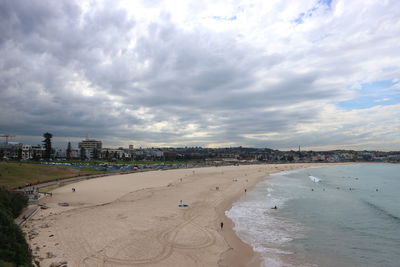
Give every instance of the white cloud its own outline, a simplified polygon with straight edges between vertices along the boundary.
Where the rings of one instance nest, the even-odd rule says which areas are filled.
[[[133,141],[146,145],[244,145],[289,148],[305,143],[309,148],[345,146],[366,149],[370,148],[399,149],[397,130],[399,126],[397,105],[377,106],[368,109],[343,111],[335,103],[364,95],[362,84],[382,80],[398,80],[400,76],[400,50],[398,46],[400,6],[394,1],[333,1],[329,7],[316,0],[268,1],[122,1],[31,2],[6,0],[1,3],[0,72],[1,108],[0,129],[23,136],[39,135],[50,130],[55,136],[72,137],[84,136],[88,132],[113,144],[127,144]],[[301,16],[301,23],[294,21]]]

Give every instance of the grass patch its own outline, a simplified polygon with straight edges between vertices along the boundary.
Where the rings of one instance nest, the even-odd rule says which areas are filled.
[[[24,163],[4,162],[0,162],[0,186],[3,186],[7,188],[15,188],[19,186],[23,186],[30,183],[34,184],[42,182],[49,181],[57,179],[73,177],[81,175],[85,175],[105,173],[101,171],[89,168],[77,168],[65,166],[50,166],[34,164]]]

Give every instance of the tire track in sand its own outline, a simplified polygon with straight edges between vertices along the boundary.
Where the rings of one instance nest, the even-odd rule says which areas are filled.
[[[112,264],[117,265],[131,265],[152,264],[160,262],[171,256],[175,249],[202,249],[213,245],[216,241],[215,235],[207,229],[194,222],[201,215],[193,216],[191,214],[197,214],[197,211],[192,211],[195,207],[188,210],[184,213],[184,221],[181,223],[158,234],[156,238],[161,245],[161,252],[153,257],[143,258],[142,259],[138,258],[123,259],[106,255],[106,248],[100,251],[94,253],[90,256],[85,258],[82,263],[87,266],[91,266],[95,265],[99,266],[103,266]],[[191,227],[194,228],[196,233],[200,236],[201,242],[195,242],[191,241],[186,243],[177,241],[177,237],[181,231],[187,227]],[[125,244],[125,247],[129,247],[129,244]],[[132,244],[136,242],[133,240]]]

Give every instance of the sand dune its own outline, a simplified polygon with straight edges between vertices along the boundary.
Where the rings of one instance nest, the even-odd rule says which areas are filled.
[[[54,262],[67,261],[70,266],[256,266],[260,264],[257,256],[250,247],[240,241],[231,229],[232,224],[224,215],[224,210],[228,209],[233,201],[244,194],[244,189],[248,189],[270,173],[304,167],[311,164],[284,164],[280,165],[250,165],[158,171],[104,177],[71,184],[54,190],[52,196],[40,200],[50,208],[38,211],[24,226],[24,231],[31,237],[29,241],[36,259],[40,261],[41,266],[49,266]],[[58,206],[60,202],[70,203],[68,207]],[[180,203],[187,204],[189,207],[178,207]],[[220,221],[224,222],[224,229],[220,229]]]

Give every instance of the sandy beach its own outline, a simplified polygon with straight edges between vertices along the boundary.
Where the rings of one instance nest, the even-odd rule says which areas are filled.
[[[237,237],[232,228],[233,224],[224,214],[234,201],[243,196],[245,192],[270,173],[313,166],[318,164],[271,164],[267,165],[248,165],[156,171],[110,176],[87,180],[64,186],[52,191],[52,196],[47,196],[39,201],[49,209],[40,209],[24,224],[23,228],[36,260],[40,262],[40,266],[49,266],[55,262],[67,261],[69,266],[259,266],[261,262],[257,254]],[[68,203],[70,206],[60,206],[59,203]],[[186,207],[179,207],[180,203],[189,205]],[[220,222],[224,223],[222,230]]]

